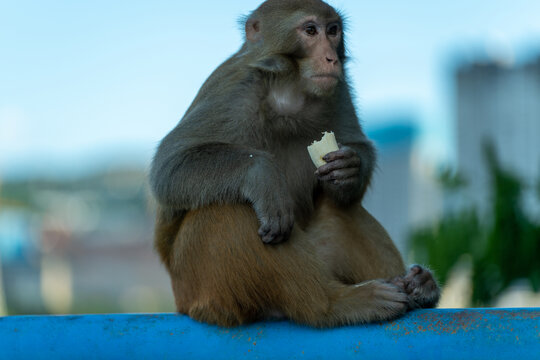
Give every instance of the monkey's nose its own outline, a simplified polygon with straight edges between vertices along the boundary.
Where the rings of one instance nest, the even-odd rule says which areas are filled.
[[[337,59],[333,57],[326,56],[326,58],[327,62],[335,64],[337,61]]]

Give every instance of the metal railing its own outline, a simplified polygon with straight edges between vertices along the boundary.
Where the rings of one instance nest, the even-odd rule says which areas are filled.
[[[0,360],[31,359],[214,359],[423,359],[540,359],[540,308],[492,309],[438,309],[413,311],[393,322],[342,327],[322,330],[296,325],[286,321],[257,323],[236,328],[223,328],[198,323],[183,315],[171,314],[117,314],[49,316],[16,316],[0,317]]]

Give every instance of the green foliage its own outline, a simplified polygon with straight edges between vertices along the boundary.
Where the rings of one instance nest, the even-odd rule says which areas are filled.
[[[465,253],[471,253],[475,252],[474,246],[481,241],[481,234],[478,219],[474,211],[464,211],[460,213],[449,215],[431,227],[422,228],[415,231],[412,237],[412,247],[415,254],[415,260],[419,262],[429,264],[436,272],[439,281],[444,284],[451,269],[461,256]]]
[[[467,185],[467,181],[462,175],[451,168],[447,167],[440,170],[439,179],[438,179],[441,184],[445,189],[450,190],[457,190],[461,189]]]
[[[535,291],[540,290],[540,226],[529,219],[521,207],[521,198],[523,186],[519,178],[502,168],[498,160],[493,146],[486,144],[484,150],[491,181],[492,200],[488,220],[480,222],[474,209],[467,209],[448,214],[431,226],[414,230],[411,237],[412,248],[418,261],[429,263],[436,272],[440,280],[444,284],[452,267],[463,254],[468,254],[472,257],[473,275],[473,286],[472,303],[477,306],[487,305],[516,279],[528,279]],[[466,184],[461,177],[447,170],[441,174],[441,181],[446,191],[454,193]]]

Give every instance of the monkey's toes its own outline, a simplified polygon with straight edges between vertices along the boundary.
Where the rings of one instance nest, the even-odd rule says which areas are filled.
[[[428,270],[418,265],[413,265],[408,274],[404,277],[405,283],[404,288],[409,298],[409,309],[422,308],[430,308],[436,306],[440,296],[440,290],[438,285],[431,272]]]
[[[420,265],[414,264],[416,265],[412,265],[409,270],[409,273],[413,275],[421,274],[424,270]]]
[[[413,265],[410,269],[408,274],[403,278],[404,286],[405,291],[410,294],[417,288],[424,286],[427,282],[434,280],[432,276],[431,272],[418,265]]]

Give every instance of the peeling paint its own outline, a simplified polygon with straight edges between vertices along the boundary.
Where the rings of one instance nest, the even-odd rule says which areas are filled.
[[[540,354],[540,308],[523,309],[434,309],[413,311],[394,321],[390,322],[322,330],[292,324],[285,321],[254,324],[231,329],[198,323],[185,316],[176,314],[35,316],[16,316],[0,318],[0,359],[82,359],[105,358],[118,357],[133,359],[176,358],[210,358],[214,359],[259,358],[331,358],[362,359],[374,354],[383,359],[400,358],[415,358],[445,360],[465,357],[483,359],[531,358],[531,354]]]

